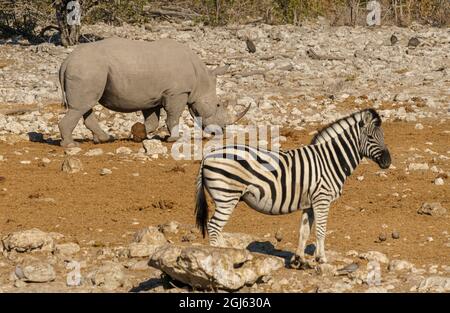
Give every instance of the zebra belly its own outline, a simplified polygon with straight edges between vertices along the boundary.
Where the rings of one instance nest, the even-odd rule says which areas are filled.
[[[246,190],[241,198],[248,206],[257,211],[261,213],[268,214],[272,214],[270,212],[272,208],[272,203],[270,197],[267,196],[267,193],[264,197],[260,193],[259,189],[256,187],[252,185],[248,186],[247,186]]]
[[[311,204],[310,197],[305,193],[301,194],[299,203],[293,203],[291,208],[287,207],[281,209],[280,206],[272,204],[272,198],[270,197],[270,193],[266,193],[264,197],[261,196],[259,189],[254,186],[247,186],[246,190],[241,198],[248,206],[257,211],[264,214],[273,215],[282,215],[292,213],[298,210],[308,209],[311,208]]]

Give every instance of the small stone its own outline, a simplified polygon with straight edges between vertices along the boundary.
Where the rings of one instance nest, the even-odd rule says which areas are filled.
[[[356,263],[352,263],[342,268],[337,270],[337,271],[339,275],[348,274],[354,272],[359,269],[359,265]]]
[[[94,148],[96,149],[91,149],[84,154],[86,156],[99,156],[103,154],[103,150],[100,148]]]
[[[79,154],[82,150],[81,148],[77,147],[73,147],[69,148],[66,148],[64,151],[64,152],[66,155],[73,156]]]
[[[181,241],[184,242],[191,242],[196,240],[197,238],[197,236],[196,235],[192,233],[189,233],[183,236],[182,237]]]
[[[134,236],[134,242],[139,243],[143,243],[153,245],[163,245],[167,243],[167,240],[164,235],[157,229],[159,228],[153,227],[152,226],[140,230],[135,233]]]
[[[14,286],[14,287],[19,288],[25,288],[27,285],[27,283],[21,280],[17,279],[16,281],[15,279]]]
[[[357,180],[359,181],[363,181],[364,180],[364,176],[357,176]]]
[[[83,168],[83,166],[80,160],[71,156],[69,156],[65,158],[62,165],[62,171],[71,174],[76,173],[82,170]]]
[[[439,177],[435,179],[434,182],[435,185],[440,186],[444,185],[444,180],[440,177]]]
[[[418,291],[422,291],[443,292],[449,292],[450,290],[450,277],[431,276],[431,277],[426,278],[421,281],[418,287]]]
[[[128,246],[129,251],[129,255],[131,258],[148,257],[152,255],[160,245],[155,245],[143,243],[134,243],[136,242],[132,243]]]
[[[100,268],[90,274],[91,279],[94,285],[103,288],[107,290],[113,290],[123,286],[125,282],[125,276],[123,272],[123,266],[120,264],[112,262],[105,262]]]
[[[44,164],[48,164],[52,161],[49,159],[44,157],[43,159],[42,157],[42,161]]]
[[[143,260],[135,263],[130,267],[130,270],[139,271],[147,271],[149,268],[148,262],[147,260]]]
[[[54,240],[49,234],[35,228],[29,230],[13,232],[1,240],[6,251],[14,250],[18,252],[28,252],[34,250],[53,251],[55,247]]]
[[[167,148],[162,144],[160,140],[152,139],[148,140],[144,140],[143,142],[143,145],[145,149],[146,154],[152,156],[152,157],[156,156],[157,158],[158,154],[166,154],[167,152]]]
[[[132,151],[130,148],[126,147],[120,147],[118,148],[117,148],[115,152],[117,153],[115,154],[120,154],[129,155],[133,152]]]
[[[26,282],[33,282],[40,283],[49,282],[55,280],[56,276],[55,270],[50,264],[37,261],[29,261],[22,265],[16,266],[15,273],[18,278]]]
[[[131,131],[132,135],[132,139],[136,142],[141,142],[147,138],[147,134],[146,131],[145,126],[143,123],[137,122],[132,126]]]
[[[389,263],[388,270],[391,271],[396,271],[411,270],[414,266],[413,264],[407,261],[403,260],[391,260]]]
[[[21,161],[20,162],[20,163],[26,165],[31,164],[31,161],[27,160],[23,160]]]
[[[72,255],[75,254],[80,251],[80,247],[78,244],[74,243],[66,243],[62,244],[57,244],[55,248],[55,253],[68,256],[68,255]]]
[[[424,127],[421,123],[417,123],[415,126],[415,129],[418,130],[422,130]]]
[[[283,238],[282,229],[278,229],[275,234],[275,239],[279,242],[281,242]]]
[[[426,202],[422,204],[422,205],[417,212],[420,214],[429,215],[433,216],[440,217],[444,216],[447,212],[446,208],[442,207],[442,205],[438,202],[428,203]]]
[[[175,221],[170,221],[170,222],[165,224],[159,225],[158,229],[164,234],[177,234],[179,230],[180,225],[181,224]]]
[[[392,233],[392,238],[395,239],[399,239],[400,237],[400,235],[398,231],[394,230]]]
[[[418,46],[419,46],[420,42],[418,38],[417,37],[413,37],[409,39],[408,43],[408,47],[410,47],[414,48]]]
[[[428,164],[426,163],[410,163],[408,167],[409,171],[424,170],[428,170],[429,168]]]
[[[382,263],[389,263],[389,261],[388,257],[384,254],[380,252],[376,251],[368,251],[367,253],[363,253],[358,256],[369,261],[374,261]]]
[[[381,233],[378,238],[380,241],[381,242],[382,242],[386,241],[387,237],[385,233]]]
[[[107,168],[102,168],[100,171],[100,175],[103,176],[109,175],[112,174],[112,170]]]

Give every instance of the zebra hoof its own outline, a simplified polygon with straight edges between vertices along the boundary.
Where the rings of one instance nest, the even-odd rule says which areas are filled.
[[[327,263],[327,261],[326,257],[322,256],[316,256],[315,259],[318,264],[323,264]]]
[[[305,270],[306,269],[311,269],[312,267],[298,255],[293,255],[290,261],[289,267],[293,269],[297,269],[297,270],[301,269]]]

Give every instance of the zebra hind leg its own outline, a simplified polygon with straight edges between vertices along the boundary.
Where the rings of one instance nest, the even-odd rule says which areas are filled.
[[[310,208],[303,211],[299,232],[299,236],[298,247],[295,253],[292,257],[290,263],[290,268],[301,269],[307,269],[311,267],[307,262],[305,256],[305,250],[307,241],[309,237],[312,226],[314,222],[314,217],[313,210]]]
[[[240,199],[240,195],[228,195],[227,200],[223,200],[223,196],[220,198],[214,198],[216,208],[214,213],[208,224],[208,229],[209,241],[211,246],[225,247],[226,245],[225,241],[222,234],[222,230],[228,221],[233,211]]]

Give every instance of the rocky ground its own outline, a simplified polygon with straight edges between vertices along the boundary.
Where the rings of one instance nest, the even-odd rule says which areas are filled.
[[[193,202],[198,161],[177,161],[170,158],[171,145],[152,141],[136,143],[129,140],[131,126],[142,119],[141,114],[120,114],[96,107],[103,128],[120,140],[97,146],[86,140],[79,149],[64,150],[58,146],[57,122],[64,113],[57,78],[58,66],[71,50],[51,44],[29,45],[18,37],[0,43],[0,227],[0,292],[54,291],[84,292],[121,291],[180,292],[205,288],[246,291],[337,292],[450,292],[450,243],[449,190],[450,152],[448,147],[450,88],[449,70],[450,30],[414,25],[410,28],[383,27],[379,28],[329,27],[324,20],[301,27],[258,25],[211,28],[185,24],[155,23],[140,27],[95,25],[83,28],[86,36],[117,36],[146,40],[170,37],[186,43],[211,66],[230,64],[229,72],[218,79],[218,91],[222,100],[237,100],[236,112],[251,102],[252,106],[242,123],[252,125],[281,125],[279,140],[285,149],[308,143],[314,131],[323,125],[360,108],[376,107],[383,117],[386,140],[393,157],[393,167],[382,172],[372,163],[363,163],[347,183],[343,197],[334,204],[330,214],[327,240],[328,264],[301,270],[290,269],[286,265],[295,249],[299,219],[298,213],[280,217],[263,216],[240,204],[226,228],[229,245],[238,249],[214,250],[201,245],[207,243],[194,228]],[[91,135],[80,122],[75,131],[76,139],[91,139]],[[256,53],[246,51],[246,36],[255,41]],[[215,262],[192,269],[192,264],[203,264],[208,255],[214,255]],[[417,48],[407,43],[414,37],[420,39]],[[188,127],[193,124],[186,111],[183,120]],[[392,45],[390,38],[394,34],[399,41]]]

